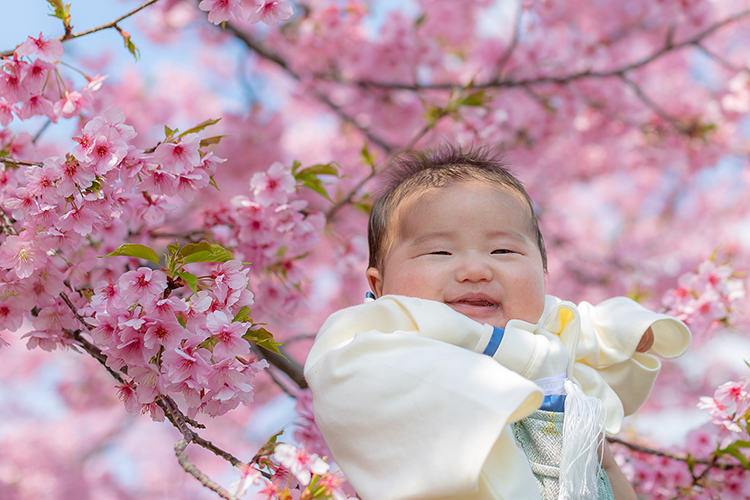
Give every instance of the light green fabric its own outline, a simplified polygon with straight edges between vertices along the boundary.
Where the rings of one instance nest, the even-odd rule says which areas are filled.
[[[527,417],[512,425],[515,440],[521,450],[526,454],[543,500],[557,500],[559,493],[560,460],[562,449],[562,437],[564,413],[538,410]],[[599,500],[614,500],[613,492],[605,471],[600,468],[598,475],[598,484]]]

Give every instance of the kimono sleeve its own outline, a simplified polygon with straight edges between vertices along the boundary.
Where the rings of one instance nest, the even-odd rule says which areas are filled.
[[[688,349],[690,341],[690,332],[684,323],[670,316],[650,311],[631,299],[617,296],[594,306],[584,301],[578,305],[581,321],[581,332],[576,357],[576,376],[584,388],[595,385],[595,371],[614,392],[621,402],[623,415],[632,414],[645,402],[662,365],[657,357],[670,358],[680,356]],[[636,348],[649,326],[654,333],[654,344],[647,353],[637,353]]]
[[[363,500],[398,500],[446,497],[475,491],[485,461],[507,424],[525,417],[541,405],[542,394],[536,385],[474,350],[486,345],[487,327],[471,321],[442,304],[398,297],[387,297],[338,312],[324,324],[306,362],[305,375],[311,387],[316,420],[338,464]]]

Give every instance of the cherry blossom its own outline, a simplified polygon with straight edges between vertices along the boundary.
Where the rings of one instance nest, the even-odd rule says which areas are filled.
[[[249,17],[249,21],[254,23],[261,21],[270,26],[274,26],[281,21],[287,21],[293,14],[293,9],[288,3],[283,0],[261,0],[258,5],[251,10]]]
[[[318,475],[324,474],[328,471],[329,467],[320,457],[313,453],[308,454],[305,450],[297,448],[290,444],[283,443],[276,446],[274,455],[274,459],[289,470],[302,485],[309,485],[313,474]]]

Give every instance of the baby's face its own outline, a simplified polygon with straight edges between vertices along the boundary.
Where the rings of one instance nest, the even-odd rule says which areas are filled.
[[[367,272],[371,287],[376,296],[391,294],[410,296],[444,302],[455,310],[479,322],[503,328],[510,319],[519,319],[536,324],[544,310],[545,298],[545,279],[541,255],[531,231],[529,209],[514,192],[480,181],[461,181],[444,188],[431,189],[413,199],[406,200],[397,212],[394,242],[386,258],[383,272],[371,267]]]

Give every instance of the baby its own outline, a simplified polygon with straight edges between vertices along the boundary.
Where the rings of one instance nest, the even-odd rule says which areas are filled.
[[[519,181],[498,160],[480,149],[465,153],[451,146],[428,156],[416,154],[401,160],[372,210],[369,224],[370,266],[366,272],[374,300],[335,313],[323,324],[304,368],[312,391],[316,419],[337,461],[362,500],[433,499],[469,500],[581,498],[636,498],[601,436],[619,432],[623,417],[637,410],[647,397],[661,364],[655,356],[674,357],[686,351],[691,336],[685,325],[671,317],[650,312],[628,298],[614,298],[596,306],[584,302],[577,306],[545,294],[546,251],[530,198]]]

